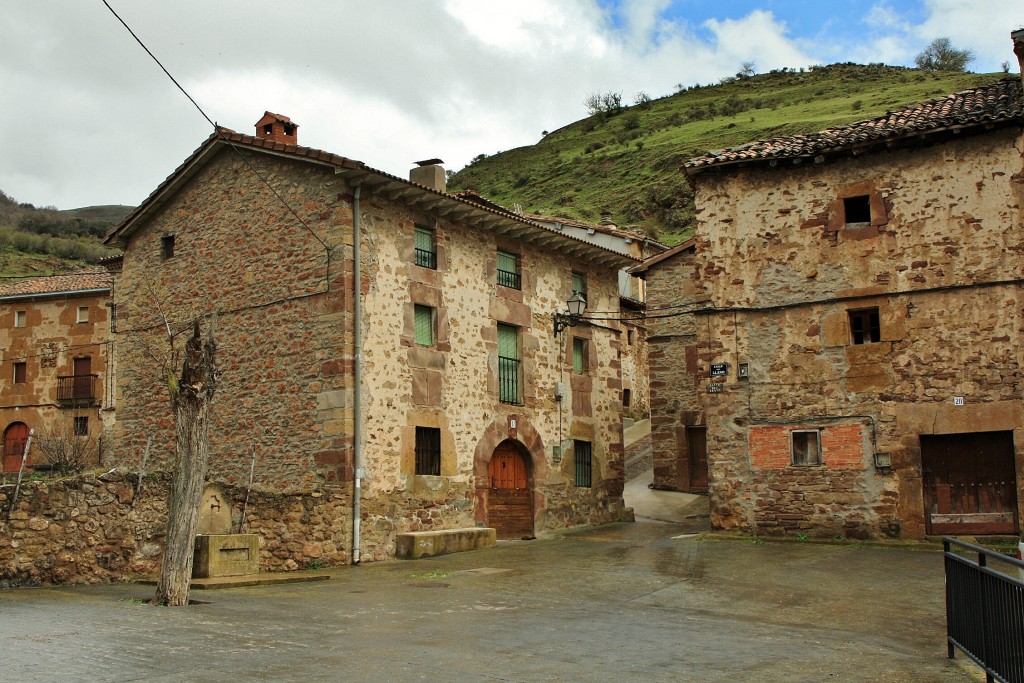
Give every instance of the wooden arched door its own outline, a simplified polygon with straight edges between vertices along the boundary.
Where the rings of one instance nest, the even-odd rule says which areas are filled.
[[[528,455],[516,441],[507,440],[498,445],[493,454],[488,467],[489,486],[487,511],[488,515],[488,524],[496,530],[498,539],[532,538],[534,535],[532,489]]]
[[[29,433],[29,427],[24,423],[20,422],[16,422],[9,425],[4,433],[3,472],[15,472],[19,470],[21,464],[21,460]]]

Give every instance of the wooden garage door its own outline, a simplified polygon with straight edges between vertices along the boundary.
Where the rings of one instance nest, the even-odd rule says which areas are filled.
[[[532,494],[528,466],[520,446],[514,441],[505,441],[500,444],[493,453],[488,470],[489,481],[488,502],[488,524],[495,528],[499,539],[530,538],[534,536]]]
[[[1016,534],[1018,530],[1017,517],[1017,492],[1012,431],[945,435],[925,435],[921,436],[922,468],[926,523],[926,533],[931,535],[960,534]]]

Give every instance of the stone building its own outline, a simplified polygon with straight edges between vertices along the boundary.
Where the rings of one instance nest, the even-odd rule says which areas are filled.
[[[0,348],[4,349],[0,374],[0,424],[4,437],[2,472],[16,472],[20,469],[26,441],[32,429],[35,433],[35,447],[30,449],[26,466],[45,467],[51,460],[39,447],[42,439],[56,440],[74,448],[74,452],[89,459],[83,465],[97,465],[101,456],[103,427],[113,421],[110,331],[112,276],[106,272],[85,272],[34,278],[0,285]]]
[[[589,311],[618,310],[617,270],[637,263],[637,259],[563,234],[513,213],[476,204],[445,192],[445,174],[437,159],[421,163],[406,181],[344,157],[297,145],[297,126],[285,117],[267,113],[253,137],[219,128],[106,239],[125,247],[117,297],[119,321],[117,455],[130,468],[153,435],[151,461],[165,468],[172,451],[173,427],[154,354],[168,319],[174,327],[198,314],[215,313],[220,380],[214,400],[209,479],[230,486],[246,483],[252,466],[255,488],[297,496],[319,521],[316,536],[308,535],[304,514],[264,522],[289,531],[274,557],[291,556],[297,563],[379,559],[394,556],[396,535],[402,532],[494,526],[500,537],[518,538],[565,526],[614,520],[623,515],[620,360],[622,326],[614,321],[581,322],[554,335],[554,313],[564,311],[573,290],[583,288]],[[354,537],[352,508],[359,505],[358,534]]]
[[[647,277],[649,309],[679,315],[650,321],[652,416],[657,485],[697,491],[708,476],[713,525],[719,528],[859,537],[1018,533],[1024,476],[1024,354],[1019,343],[1024,316],[1024,105],[1021,80],[1017,76],[818,134],[764,140],[694,158],[684,166],[696,192],[698,227],[694,238],[634,269]],[[1017,54],[1024,57],[1024,30],[1014,33]]]

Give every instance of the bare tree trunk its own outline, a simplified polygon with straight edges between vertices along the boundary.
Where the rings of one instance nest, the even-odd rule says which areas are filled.
[[[210,407],[216,384],[215,345],[212,326],[209,340],[203,342],[200,337],[200,325],[196,320],[191,338],[186,344],[181,376],[171,388],[171,398],[175,416],[175,469],[162,564],[156,592],[156,603],[169,606],[187,605],[194,553],[194,543],[209,454],[208,424]]]

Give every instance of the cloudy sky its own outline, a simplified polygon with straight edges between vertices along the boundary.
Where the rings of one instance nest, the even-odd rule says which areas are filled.
[[[672,93],[676,84],[710,83],[738,71],[742,62],[754,61],[757,71],[849,61],[912,65],[914,55],[935,37],[948,36],[955,46],[974,50],[973,72],[995,72],[1007,60],[1017,70],[1009,32],[1024,25],[1024,3],[1011,0],[388,0],[107,0],[214,122],[248,134],[266,109],[289,116],[299,124],[299,143],[351,157],[404,178],[415,160],[440,156],[451,170],[463,167],[472,157],[535,143],[543,130],[553,130],[585,116],[583,101],[589,92],[619,91],[629,103],[640,90],[656,97]],[[6,2],[0,18],[0,87],[7,129],[0,152],[0,189],[19,201],[67,208],[103,204],[137,204],[209,135],[211,127],[99,0],[16,0]]]

